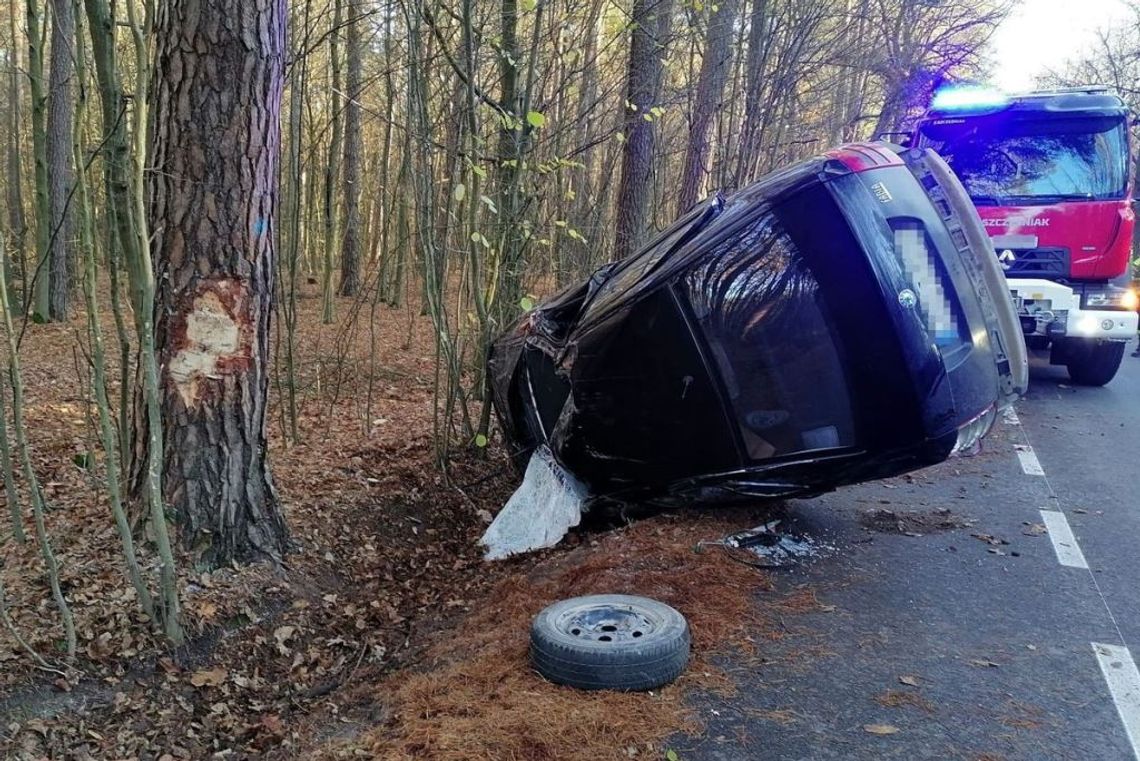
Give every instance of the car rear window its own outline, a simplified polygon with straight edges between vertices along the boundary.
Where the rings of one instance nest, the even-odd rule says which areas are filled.
[[[749,458],[759,460],[812,450],[853,446],[855,434],[849,389],[830,320],[815,277],[773,215],[765,213],[740,232],[725,239],[683,279],[683,287],[726,388]]]

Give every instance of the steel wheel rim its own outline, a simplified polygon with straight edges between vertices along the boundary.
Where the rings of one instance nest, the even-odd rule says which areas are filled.
[[[598,604],[577,607],[562,613],[554,623],[557,630],[565,636],[578,640],[609,644],[633,643],[644,640],[657,632],[660,627],[660,621],[646,611],[640,610],[632,606]]]

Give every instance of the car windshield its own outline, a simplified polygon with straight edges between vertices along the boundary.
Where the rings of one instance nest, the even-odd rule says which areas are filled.
[[[1048,121],[976,119],[953,125],[941,124],[922,128],[924,137],[944,158],[961,180],[976,205],[1048,204],[1066,200],[1099,200],[1123,198],[1126,185],[1127,144],[1124,123],[1116,118],[1084,118]]]

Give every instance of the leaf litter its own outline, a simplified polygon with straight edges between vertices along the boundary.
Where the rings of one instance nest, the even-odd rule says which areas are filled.
[[[360,756],[383,758],[607,758],[614,748],[635,748],[660,757],[666,735],[700,726],[682,698],[692,686],[728,692],[732,684],[708,659],[732,647],[747,653],[759,640],[784,637],[784,617],[822,608],[814,594],[801,588],[756,605],[756,593],[772,588],[763,571],[741,565],[720,553],[694,553],[699,540],[731,533],[764,518],[753,511],[661,516],[599,538],[571,536],[569,546],[501,565],[482,562],[475,541],[515,485],[505,456],[493,445],[454,459],[448,483],[437,471],[430,439],[433,362],[430,327],[416,309],[389,310],[379,322],[376,383],[366,389],[368,331],[319,324],[320,299],[300,299],[297,372],[301,441],[285,446],[275,397],[270,412],[271,461],[296,549],[281,569],[260,565],[198,573],[188,557],[179,557],[179,583],[190,644],[173,653],[152,633],[122,572],[117,538],[99,487],[101,464],[93,452],[89,407],[70,362],[76,334],[70,324],[31,325],[24,345],[29,427],[34,431],[35,463],[51,507],[48,517],[80,636],[80,659],[65,679],[39,673],[0,630],[0,756],[21,760],[47,757],[193,759],[215,756],[274,758]],[[637,592],[665,599],[688,615],[694,631],[694,664],[677,684],[649,694],[585,694],[544,683],[526,664],[526,634],[530,616],[553,599],[593,591]],[[61,633],[49,611],[35,545],[7,542],[1,573],[14,622],[38,650],[51,656]],[[153,570],[157,559],[140,543],[140,562]],[[103,314],[108,336],[114,335],[111,315]]]

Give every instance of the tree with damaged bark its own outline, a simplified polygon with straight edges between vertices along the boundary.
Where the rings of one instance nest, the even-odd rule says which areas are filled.
[[[276,180],[280,146],[280,109],[283,86],[287,8],[284,0],[186,0],[160,6],[155,29],[151,165],[162,169],[148,175],[149,216],[157,285],[154,309],[156,344],[161,369],[161,414],[166,436],[160,452],[149,452],[153,467],[161,467],[165,499],[178,525],[181,543],[210,567],[253,558],[281,559],[286,549],[287,532],[267,461],[266,438],[269,368],[269,325],[275,268]]]

